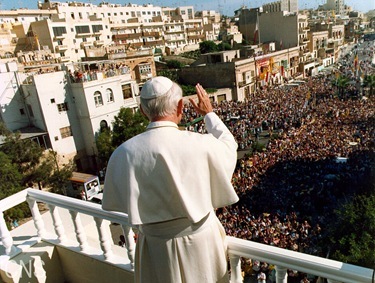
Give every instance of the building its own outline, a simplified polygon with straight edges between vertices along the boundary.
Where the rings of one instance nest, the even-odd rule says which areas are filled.
[[[285,81],[294,77],[299,74],[299,50],[297,46],[292,48],[261,55],[256,55],[254,51],[252,56],[242,57],[240,50],[233,50],[203,54],[199,60],[187,67],[181,68],[180,77],[184,84],[193,85],[199,82],[205,87],[231,90],[225,96],[221,96],[218,100],[236,100],[243,101],[251,98],[256,89],[269,85],[276,85],[283,84]]]
[[[65,3],[45,1],[44,3],[39,3],[39,10],[24,10],[6,11],[0,15],[0,24],[7,23],[11,34],[18,24],[23,26],[23,32],[12,38],[8,42],[18,40],[18,46],[16,50],[30,51],[48,48],[62,62],[75,62],[84,60],[91,48],[97,52],[101,49],[105,51],[107,47],[120,45],[124,49],[162,49],[164,53],[165,47],[169,53],[178,53],[199,48],[199,42],[206,40],[206,35],[209,40],[217,40],[219,33],[220,15],[214,11],[202,11],[195,14],[193,6],[185,6],[176,8],[160,7],[149,4],[145,5],[128,4],[124,5],[102,2],[98,6],[90,3],[70,2]]]
[[[140,85],[148,79],[156,75],[153,53],[149,50],[124,53],[116,53],[122,57],[111,60],[104,60],[65,64],[60,63],[36,65],[37,61],[33,61],[34,65],[18,66],[15,62],[2,64],[0,76],[5,83],[4,88],[0,89],[2,94],[0,102],[1,108],[1,119],[7,128],[13,131],[19,130],[26,133],[30,128],[34,129],[34,136],[44,148],[51,148],[63,158],[62,163],[73,159],[77,166],[78,170],[98,170],[96,160],[97,153],[96,146],[96,137],[103,128],[110,128],[121,107],[136,108]]]

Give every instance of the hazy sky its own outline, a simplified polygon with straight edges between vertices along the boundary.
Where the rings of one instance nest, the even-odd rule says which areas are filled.
[[[105,0],[108,2],[118,4],[132,3],[137,4],[145,4],[150,3],[156,6],[166,6],[170,7],[187,6],[193,5],[195,10],[213,10],[221,12],[221,13],[229,16],[233,16],[235,10],[239,9],[243,4],[249,8],[258,7],[265,3],[273,2],[276,0],[213,0],[184,0],[180,1],[174,0],[158,0],[154,1],[146,0]],[[0,0],[0,10],[7,10],[15,8],[22,8],[37,9],[37,0]],[[358,10],[364,12],[375,9],[375,0],[344,0],[346,5],[352,6],[354,10]],[[320,5],[326,3],[326,0],[299,0],[299,9],[312,8],[316,8]],[[94,4],[99,4],[102,0],[81,0],[76,2],[90,2]],[[63,3],[67,1],[59,1]]]

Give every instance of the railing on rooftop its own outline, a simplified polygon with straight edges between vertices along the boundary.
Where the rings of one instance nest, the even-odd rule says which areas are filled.
[[[23,202],[27,202],[31,211],[38,236],[40,241],[48,240],[47,235],[52,231],[47,231],[40,213],[37,203],[42,202],[48,206],[52,219],[54,231],[57,236],[57,241],[59,245],[69,248],[64,230],[64,226],[59,213],[60,209],[68,210],[74,223],[75,235],[81,252],[85,253],[89,246],[80,218],[80,214],[90,215],[94,219],[98,232],[101,250],[105,261],[111,262],[113,256],[111,239],[105,227],[104,220],[120,224],[125,236],[127,253],[129,260],[133,265],[135,243],[132,230],[129,226],[127,214],[105,211],[101,209],[100,205],[68,197],[34,189],[26,189],[0,201],[0,235],[2,244],[5,248],[5,255],[1,255],[3,260],[8,260],[22,251],[13,245],[13,239],[7,227],[3,212]],[[240,262],[241,257],[255,259],[275,265],[277,283],[287,283],[287,269],[296,270],[328,279],[328,282],[373,283],[374,270],[344,263],[328,259],[283,249],[267,245],[228,236],[227,240],[231,271],[231,283],[238,283],[243,282]],[[119,269],[125,266],[114,263]]]
[[[86,71],[82,72],[80,71],[70,78],[71,83],[81,83],[94,81],[101,80],[112,77],[120,76],[130,74],[131,70],[127,67],[121,67],[119,68],[113,68],[105,70],[99,71]]]

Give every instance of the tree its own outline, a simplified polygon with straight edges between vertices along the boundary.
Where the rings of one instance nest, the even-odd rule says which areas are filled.
[[[98,136],[96,140],[96,144],[98,152],[98,157],[101,164],[100,163],[100,168],[105,168],[109,159],[115,148],[112,144],[112,133],[110,129],[106,129],[102,131],[101,131]]]
[[[347,77],[343,76],[339,76],[334,82],[334,84],[338,89],[338,93],[339,97],[343,97],[345,93],[345,91],[349,84],[349,79]]]
[[[375,237],[375,193],[355,196],[352,201],[345,204],[335,212],[336,217],[334,222],[332,223],[331,232],[330,243],[332,258],[336,260],[370,268],[374,268],[375,256]]]
[[[199,42],[199,47],[201,54],[203,54],[207,53],[214,52],[218,51],[218,48],[216,44],[212,41],[204,41],[200,43]]]
[[[158,77],[159,76],[163,76],[166,77],[175,82],[178,82],[179,78],[177,71],[174,69],[162,69],[157,72]]]
[[[12,162],[18,166],[18,171],[26,176],[31,173],[34,168],[38,165],[43,152],[42,148],[38,144],[33,141],[29,139],[21,139],[20,133],[9,133],[5,135],[5,141],[0,150],[8,155],[9,158],[11,158]]]
[[[177,60],[169,60],[167,61],[166,61],[168,68],[173,69],[181,69],[185,64]]]
[[[98,157],[101,163],[102,168],[106,167],[109,159],[114,150],[120,145],[127,140],[145,131],[148,121],[146,117],[138,111],[134,112],[129,108],[121,108],[119,114],[115,118],[113,125],[113,130],[107,129],[101,132],[98,136],[96,142],[98,153]]]
[[[19,172],[18,170],[18,166],[12,162],[11,158],[9,157],[4,153],[0,151],[0,165],[1,163],[0,170],[0,199],[2,199],[19,191],[22,189],[21,183],[22,181],[22,176]]]
[[[226,42],[222,42],[218,44],[217,47],[219,51],[231,50],[232,48],[230,44]]]
[[[146,127],[148,123],[147,118],[139,111],[133,112],[133,110],[129,108],[121,108],[119,114],[115,118],[113,123],[112,142],[112,146],[116,148],[124,142],[133,137],[145,131]]]
[[[370,88],[369,93],[370,96],[374,94],[375,84],[375,75],[368,75],[364,77],[364,83],[363,81],[364,87],[366,87]]]

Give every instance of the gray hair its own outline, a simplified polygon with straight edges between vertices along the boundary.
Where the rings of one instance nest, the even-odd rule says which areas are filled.
[[[181,87],[177,84],[173,82],[171,89],[165,94],[161,96],[151,99],[145,99],[140,96],[140,101],[142,109],[145,115],[151,120],[160,117],[165,117],[170,115],[174,113],[179,102],[182,97],[182,91]]]

